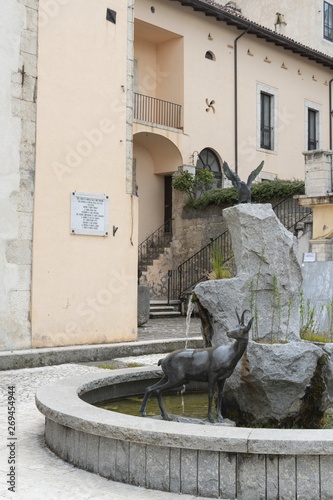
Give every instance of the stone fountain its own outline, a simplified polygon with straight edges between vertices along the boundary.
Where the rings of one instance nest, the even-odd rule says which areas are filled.
[[[234,278],[202,282],[196,286],[194,293],[206,326],[205,341],[213,345],[227,342],[226,333],[231,327],[235,308],[250,310],[254,318],[250,342],[247,351],[226,384],[224,390],[225,414],[240,425],[259,425],[277,427],[291,427],[298,426],[311,428],[319,426],[325,410],[332,399],[332,363],[330,346],[319,346],[299,339],[299,307],[302,278],[301,269],[297,260],[295,238],[280,222],[269,204],[241,204],[223,211],[231,235],[236,273]]]
[[[60,457],[76,466],[110,479],[150,489],[208,497],[244,500],[264,498],[327,500],[332,499],[333,483],[333,429],[284,429],[225,427],[216,425],[206,426],[129,416],[98,408],[92,404],[111,398],[142,393],[146,387],[160,379],[161,369],[143,367],[90,374],[58,381],[52,385],[39,388],[36,397],[37,408],[45,415],[45,438],[47,446]],[[313,422],[316,426],[333,393],[331,354],[330,345],[322,347],[301,340],[299,336],[298,304],[301,275],[295,255],[293,237],[279,223],[269,205],[240,205],[224,211],[231,234],[237,271],[236,278],[201,283],[194,289],[202,316],[206,343],[217,344],[227,342],[226,333],[233,326],[235,310],[251,309],[256,320],[247,351],[226,384],[224,392],[228,409],[239,422],[258,422],[263,425],[290,426],[298,423],[307,427],[311,422],[309,415],[314,414]]]

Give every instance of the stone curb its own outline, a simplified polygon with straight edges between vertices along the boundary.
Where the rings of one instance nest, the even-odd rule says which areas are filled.
[[[49,419],[69,428],[105,437],[111,435],[115,439],[121,439],[154,445],[158,442],[159,446],[192,448],[213,451],[219,451],[239,453],[278,455],[333,455],[333,430],[262,429],[242,428],[211,426],[203,426],[196,424],[182,424],[130,416],[106,411],[95,407],[78,398],[80,394],[121,381],[131,382],[146,378],[155,378],[159,376],[160,371],[153,367],[144,367],[134,369],[122,369],[113,371],[111,375],[103,372],[83,375],[68,379],[61,380],[53,384],[39,388],[36,397],[36,403],[39,410]]]
[[[32,368],[69,363],[79,363],[101,361],[121,357],[146,355],[160,353],[167,353],[184,347],[185,343],[185,338],[179,339],[169,339],[144,341],[97,345],[60,347],[54,348],[43,348],[0,352],[0,371],[27,368]],[[188,339],[188,347],[193,348],[202,347],[202,337],[193,337]]]

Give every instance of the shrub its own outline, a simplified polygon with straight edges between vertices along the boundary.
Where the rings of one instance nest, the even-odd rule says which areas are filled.
[[[257,203],[265,203],[269,202],[273,199],[284,199],[296,195],[301,195],[305,194],[305,188],[304,181],[298,180],[277,180],[267,181],[259,183],[253,184],[251,190],[251,194],[252,202]],[[228,188],[212,189],[207,191],[197,199],[193,198],[189,200],[188,205],[194,208],[202,208],[211,205],[232,206],[238,202],[238,195],[237,190],[233,187]],[[175,189],[180,189],[178,188],[174,185]]]
[[[211,187],[214,181],[214,175],[211,171],[201,168],[196,170],[196,176],[185,170],[181,171],[174,176],[172,181],[172,185],[175,189],[183,192],[187,194],[190,203],[194,202],[197,197]]]

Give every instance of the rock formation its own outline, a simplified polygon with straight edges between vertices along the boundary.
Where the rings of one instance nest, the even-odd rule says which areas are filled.
[[[235,278],[210,281],[203,282],[196,286],[195,293],[200,303],[213,317],[215,336],[212,342],[218,344],[226,340],[225,332],[233,327],[235,308],[241,311],[247,308],[254,317],[254,323],[252,329],[252,338],[258,340],[274,341],[285,340],[299,340],[299,310],[300,290],[302,279],[301,270],[296,257],[296,243],[294,237],[281,223],[276,216],[270,204],[243,204],[223,210],[223,214],[230,232],[237,274]]]
[[[218,344],[228,342],[226,332],[234,327],[234,311],[248,309],[254,320],[252,327],[252,338],[245,353],[232,374],[226,381],[223,400],[225,406],[222,414],[235,421],[238,425],[252,426],[257,425],[276,427],[295,427],[314,428],[320,425],[325,410],[333,401],[333,345],[319,346],[300,340],[299,329],[299,308],[301,284],[301,271],[296,256],[295,240],[292,234],[284,228],[275,215],[270,204],[257,205],[245,204],[223,210],[231,236],[237,274],[235,278],[207,281],[196,286],[194,292],[199,304],[199,311],[202,319],[204,343]]]

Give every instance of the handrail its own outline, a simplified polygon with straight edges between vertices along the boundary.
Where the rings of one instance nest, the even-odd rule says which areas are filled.
[[[157,258],[160,253],[169,245],[172,238],[172,219],[168,219],[157,229],[150,235],[139,245],[138,250],[138,261],[139,269],[145,268],[146,266],[151,264],[153,260]]]
[[[207,278],[212,269],[211,259],[213,250],[216,248],[220,249],[223,257],[223,264],[231,258],[231,240],[229,231],[226,229],[221,235],[211,240],[211,242],[206,245],[178,266],[179,280],[179,297],[190,288],[201,281]]]
[[[152,123],[172,128],[181,129],[181,105],[175,104],[175,103],[137,93],[134,93],[134,119],[140,121],[147,123]]]
[[[289,230],[295,231],[297,224],[305,219],[313,213],[311,208],[299,205],[297,199],[292,196],[283,200],[274,206],[273,209],[276,215],[284,226]]]
[[[222,234],[214,239],[178,266],[177,271],[169,271],[169,278],[168,282],[170,290],[168,292],[171,298],[180,298],[188,290],[201,281],[205,280],[212,269],[211,258],[212,250],[217,247],[221,249],[222,256],[224,256],[223,265],[232,257],[232,246],[230,234],[227,228]],[[281,222],[288,230],[295,231],[297,224],[311,215],[312,211],[309,207],[300,206],[295,198],[291,196],[276,204],[273,208],[274,212]]]

